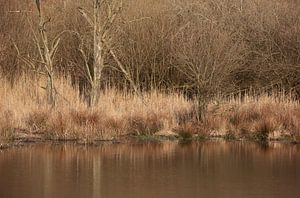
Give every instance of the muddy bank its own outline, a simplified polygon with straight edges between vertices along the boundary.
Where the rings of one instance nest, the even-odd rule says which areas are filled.
[[[178,134],[174,132],[168,131],[160,131],[155,134],[151,135],[139,135],[131,134],[123,135],[118,137],[103,139],[95,139],[91,140],[83,139],[75,139],[62,138],[50,139],[43,134],[29,134],[24,132],[15,134],[15,137],[11,139],[0,139],[0,150],[8,149],[14,147],[20,147],[28,145],[37,144],[64,144],[69,143],[77,145],[87,145],[94,146],[106,144],[123,144],[142,143],[146,142],[150,143],[169,142],[167,141],[182,143],[186,143],[202,141],[210,141],[233,142],[231,141],[240,142],[254,142],[254,143],[267,145],[267,144],[276,142],[281,143],[296,144],[300,144],[300,139],[290,136],[286,133],[275,133],[270,134],[266,137],[261,134],[248,135],[240,136],[235,136],[231,134],[223,134],[215,132],[211,132],[209,135],[205,136],[197,134],[196,135],[184,134]]]

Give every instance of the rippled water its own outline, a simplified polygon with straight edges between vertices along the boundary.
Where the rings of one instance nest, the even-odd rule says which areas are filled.
[[[238,198],[257,197],[267,198],[286,197],[300,197],[300,145],[272,144],[268,147],[263,147],[255,144],[238,142],[234,143],[216,142],[195,143],[183,145],[174,143],[161,143],[105,145],[94,147],[89,147],[69,145],[37,145],[0,151],[0,198],[7,198],[53,198],[58,197],[71,198],[100,197],[107,198],[111,197],[116,198],[142,198],[207,197]]]

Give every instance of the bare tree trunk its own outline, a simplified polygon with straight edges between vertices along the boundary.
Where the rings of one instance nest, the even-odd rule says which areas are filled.
[[[56,93],[54,85],[54,80],[52,75],[48,75],[47,85],[46,89],[47,99],[48,104],[52,105],[53,108],[56,104]]]
[[[203,122],[206,118],[207,113],[207,109],[209,94],[207,90],[203,87],[200,85],[198,85],[196,93],[197,93],[196,97],[197,107],[197,115],[196,113],[197,119],[198,121]]]
[[[91,83],[90,98],[90,106],[92,107],[96,106],[99,100],[100,95],[99,90],[100,92],[100,86],[102,74],[102,72],[105,66],[104,65],[104,48],[102,40],[102,37],[99,38],[98,33],[98,31],[94,31],[94,61],[92,69],[94,71],[90,71],[92,79]],[[95,7],[95,20],[94,29],[97,30],[99,29],[98,25],[99,21],[98,17],[98,11]]]
[[[206,113],[207,109],[207,99],[206,101],[205,96],[198,94],[197,95],[197,117],[198,121],[202,121],[205,120]]]
[[[58,49],[58,46],[60,42],[60,37],[65,31],[61,32],[57,35],[50,42],[48,39],[48,35],[46,29],[46,25],[51,21],[50,18],[45,19],[41,10],[41,2],[38,0],[36,0],[36,4],[39,14],[39,34],[36,34],[34,28],[30,25],[32,31],[33,39],[36,45],[40,58],[40,60],[36,60],[25,57],[26,56],[21,56],[20,52],[16,44],[14,44],[18,54],[18,57],[28,66],[32,69],[38,74],[45,76],[47,79],[47,84],[45,89],[46,91],[47,103],[54,107],[56,104],[56,92],[54,82],[54,58]],[[43,64],[44,71],[40,71],[37,66],[38,65]]]
[[[119,12],[122,5],[122,1],[120,0],[105,1],[93,0],[93,14],[91,17],[83,8],[79,8],[78,7],[79,11],[93,29],[93,53],[94,61],[92,67],[89,66],[86,54],[82,48],[79,49],[85,60],[85,64],[87,77],[90,85],[89,97],[89,101],[88,103],[90,107],[95,107],[99,101],[100,93],[100,87],[102,76],[103,69],[105,68],[105,59],[107,58],[107,54],[110,48],[109,43],[106,43],[106,40],[109,33],[113,26],[116,16]],[[104,20],[100,20],[100,12],[106,13],[107,11],[107,15]]]
[[[89,106],[91,107],[95,107],[97,104],[99,100],[100,95],[99,92],[99,82],[96,81],[91,84],[91,85],[89,101]]]

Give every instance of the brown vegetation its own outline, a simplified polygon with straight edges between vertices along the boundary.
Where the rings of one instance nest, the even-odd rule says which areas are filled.
[[[63,139],[67,140],[72,139],[88,141],[110,139],[130,134],[137,135],[152,135],[163,129],[171,129],[177,126],[177,118],[178,112],[182,112],[191,111],[192,103],[188,102],[184,97],[177,94],[164,94],[153,91],[148,93],[144,93],[142,98],[133,94],[118,91],[112,88],[102,91],[99,104],[92,109],[81,99],[79,95],[66,79],[58,79],[57,86],[58,93],[63,93],[63,96],[58,97],[58,105],[54,108],[44,100],[45,97],[44,90],[30,85],[43,84],[42,79],[38,82],[33,82],[34,80],[23,77],[20,83],[16,83],[12,88],[8,81],[1,81],[0,91],[1,101],[0,100],[1,114],[0,126],[2,136],[7,136],[8,131],[12,131],[10,137],[15,138],[23,134],[32,135],[39,135],[44,138],[55,139]]]
[[[287,138],[295,141],[299,141],[300,130],[299,126],[300,114],[300,106],[299,101],[296,101],[290,96],[279,95],[273,94],[273,96],[263,95],[257,97],[251,96],[246,96],[242,99],[240,98],[236,99],[224,100],[214,104],[210,104],[208,108],[207,119],[210,127],[213,127],[211,135],[217,135],[226,136],[234,138],[253,138],[257,140],[278,139]]]
[[[0,92],[0,129],[2,138],[15,139],[26,137],[36,137],[40,139],[59,140],[75,140],[89,142],[100,140],[110,140],[130,135],[142,135],[146,136],[159,135],[177,135],[181,138],[186,139],[195,137],[204,138],[209,137],[242,138],[263,141],[270,139],[286,139],[299,142],[300,132],[300,104],[290,96],[278,95],[269,96],[265,95],[239,98],[212,100],[208,105],[205,119],[198,121],[195,106],[197,102],[185,99],[184,95],[171,93],[166,94],[153,91],[144,93],[142,98],[134,94],[119,91],[111,88],[102,91],[99,103],[92,109],[82,100],[67,79],[58,79],[58,93],[64,93],[62,97],[58,97],[58,105],[54,108],[44,100],[46,96],[43,89],[39,89],[35,84],[43,84],[42,78],[38,83],[33,80],[24,77],[12,87],[8,81],[1,81]]]
[[[194,135],[205,136],[248,137],[261,140],[281,138],[283,134],[295,140],[299,137],[300,108],[298,101],[300,94],[300,8],[298,1],[288,0],[255,0],[251,1],[229,0],[189,0],[185,1],[157,0],[143,1],[123,0],[123,4],[117,4],[122,1],[103,1],[102,7],[95,7],[95,1],[73,0],[42,1],[40,14],[33,1],[11,0],[0,2],[0,73],[1,77],[0,94],[0,122],[1,134],[9,138],[14,138],[21,133],[40,134],[51,139],[72,139],[91,140],[112,138],[127,134],[152,135],[159,131],[170,131],[178,133],[182,138],[188,138]],[[287,90],[279,92],[284,95],[273,95],[272,90]],[[283,96],[290,92],[294,94],[293,97]],[[230,95],[235,99],[228,99]]]
[[[132,88],[132,84],[129,80],[128,75],[140,89],[147,90],[154,88],[182,89],[192,96],[196,94],[210,96],[216,91],[227,93],[242,89],[259,88],[272,85],[283,86],[286,90],[293,89],[299,92],[300,22],[300,9],[298,1],[286,0],[255,0],[251,1],[229,0],[197,0],[179,1],[161,0],[140,1],[124,0],[121,13],[116,19],[107,39],[111,39],[110,45],[124,66],[126,73],[121,72],[117,62],[109,54],[105,62],[101,81],[102,85],[109,83],[119,88]],[[51,17],[51,21],[48,25],[47,31],[50,40],[60,32],[65,30],[77,32],[78,35],[70,33],[62,36],[57,55],[53,63],[56,71],[64,75],[68,73],[73,76],[73,81],[89,86],[84,58],[79,49],[84,50],[89,66],[94,62],[93,41],[93,30],[78,10],[78,6],[92,12],[92,1],[75,0],[75,1],[62,0],[54,1],[42,1],[42,7],[45,17]],[[38,27],[37,10],[34,5],[33,1],[22,1],[13,0],[2,2],[0,6],[1,24],[0,36],[1,70],[4,75],[11,78],[21,73],[24,63],[18,60],[16,51],[12,45],[12,40],[17,44],[24,56],[29,54],[36,59],[38,55],[30,28]]]

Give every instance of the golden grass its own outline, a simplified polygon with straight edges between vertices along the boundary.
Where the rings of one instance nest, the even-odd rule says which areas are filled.
[[[151,135],[163,129],[171,129],[177,127],[177,115],[181,112],[186,112],[191,110],[192,104],[186,100],[181,95],[175,94],[165,94],[154,91],[143,94],[143,98],[137,96],[132,94],[118,91],[112,88],[104,90],[101,94],[100,100],[97,106],[93,108],[87,107],[85,103],[79,96],[66,79],[58,79],[56,82],[56,87],[58,91],[58,104],[55,108],[51,108],[46,102],[44,90],[38,86],[43,86],[43,79],[34,80],[24,77],[12,87],[5,80],[1,80],[0,91],[0,113],[1,117],[0,122],[1,133],[4,135],[9,127],[12,137],[22,131],[29,134],[40,134],[47,138],[54,139],[79,139],[84,140],[109,139],[123,135],[130,134],[144,134]]]
[[[0,91],[0,131],[2,138],[16,139],[21,135],[38,135],[45,139],[78,140],[84,141],[105,140],[116,138],[130,134],[139,135],[153,135],[158,132],[174,132],[183,138],[189,138],[195,135],[211,137],[215,136],[239,138],[249,138],[258,140],[281,139],[286,137],[295,141],[299,141],[300,133],[300,104],[290,96],[280,95],[274,95],[246,96],[238,98],[212,100],[208,105],[205,119],[200,122],[196,120],[195,111],[195,102],[185,99],[183,95],[175,93],[161,93],[157,91],[145,92],[142,97],[123,91],[119,91],[113,88],[108,88],[102,91],[99,103],[93,108],[88,108],[76,90],[69,84],[70,80],[61,78],[56,80],[56,86],[58,94],[58,104],[54,109],[47,104],[43,87],[44,80],[26,77],[22,77],[13,87],[6,80],[1,80]]]
[[[300,131],[300,106],[299,101],[295,100],[290,96],[274,94],[271,97],[265,94],[256,97],[250,96],[246,96],[242,98],[237,98],[221,101],[218,103],[211,103],[208,108],[207,119],[214,131],[218,135],[233,135],[236,137],[242,137],[249,136],[256,139],[266,138],[273,139],[280,139],[284,137],[289,137],[296,141],[299,137]]]

